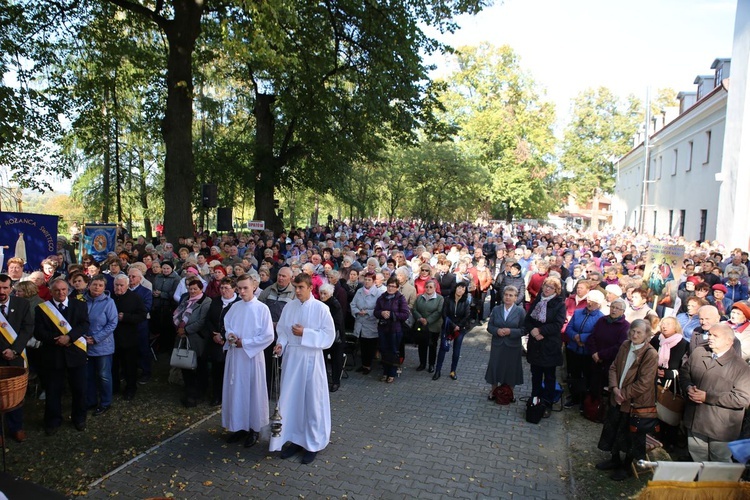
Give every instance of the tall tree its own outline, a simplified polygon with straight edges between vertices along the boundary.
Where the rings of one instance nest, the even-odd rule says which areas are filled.
[[[570,174],[567,182],[569,192],[573,194],[579,202],[587,202],[592,199],[597,189],[604,193],[612,193],[615,185],[616,177],[616,158],[621,156],[631,149],[631,140],[642,121],[642,104],[634,97],[630,95],[624,103],[608,89],[602,88],[585,90],[573,100],[573,117],[565,130],[562,158],[562,169]]]
[[[487,42],[475,47],[460,47],[455,54],[456,70],[445,79],[446,90],[441,99],[446,109],[445,120],[458,130],[459,143],[469,156],[475,158],[486,172],[486,191],[492,217],[503,216],[510,221],[516,214],[544,216],[556,203],[549,195],[554,169],[554,106],[540,95],[531,76],[524,72],[514,51],[509,46],[495,47]]]

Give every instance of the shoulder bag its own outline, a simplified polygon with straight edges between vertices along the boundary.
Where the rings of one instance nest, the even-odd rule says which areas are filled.
[[[196,370],[197,366],[197,355],[196,351],[192,350],[187,335],[179,340],[177,346],[173,348],[170,361],[170,366],[176,368],[191,370]]]
[[[669,425],[674,426],[679,426],[685,406],[685,400],[683,396],[676,391],[674,393],[670,388],[671,384],[677,381],[670,380],[666,380],[664,384],[656,384],[656,394],[657,398],[656,405],[657,413],[660,420]]]

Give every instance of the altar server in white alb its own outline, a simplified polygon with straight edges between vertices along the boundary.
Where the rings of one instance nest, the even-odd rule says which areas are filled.
[[[283,310],[277,326],[278,339],[274,352],[283,356],[279,405],[282,427],[280,437],[271,438],[270,451],[281,451],[280,458],[285,459],[303,451],[302,464],[308,464],[314,461],[318,452],[326,447],[330,439],[331,427],[330,402],[323,350],[331,347],[335,338],[335,326],[328,307],[313,297],[311,277],[303,272],[294,279],[296,298],[288,303]],[[282,449],[286,442],[290,443]]]
[[[271,315],[267,306],[256,299],[254,294],[259,282],[259,276],[255,271],[241,276],[237,280],[237,292],[242,300],[233,304],[224,318],[226,337],[224,348],[227,352],[225,366],[222,400],[222,426],[232,433],[226,441],[236,442],[246,435],[244,446],[249,447],[254,445],[258,440],[261,429],[269,424],[269,410],[264,353],[262,351],[274,341],[274,333]]]

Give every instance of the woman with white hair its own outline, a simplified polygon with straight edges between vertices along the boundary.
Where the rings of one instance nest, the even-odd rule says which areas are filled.
[[[566,409],[582,404],[584,395],[588,390],[588,386],[591,376],[591,354],[586,347],[586,341],[593,330],[595,324],[603,315],[600,309],[605,300],[603,293],[597,290],[591,290],[586,297],[586,307],[576,310],[567,325],[565,331],[567,339],[565,352],[567,368],[569,396],[565,403]]]

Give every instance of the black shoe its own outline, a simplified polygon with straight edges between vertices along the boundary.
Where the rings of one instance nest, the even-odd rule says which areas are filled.
[[[621,462],[618,460],[610,459],[598,463],[595,465],[595,469],[604,471],[609,470],[613,470],[617,469],[621,467]]]
[[[251,430],[248,435],[244,442],[244,447],[247,448],[251,447],[257,443],[259,438],[259,433],[256,432]]]
[[[317,453],[317,452],[306,451],[301,461],[302,464],[310,464],[315,460]]]
[[[123,398],[124,398],[125,401],[129,401],[133,400],[135,395],[132,393],[126,393]]]
[[[285,448],[281,450],[280,457],[282,459],[287,459],[293,456],[299,452],[303,450],[303,448],[296,444],[292,443]]]
[[[150,376],[148,375],[142,375],[138,380],[138,384],[143,385],[147,384],[150,380]]]
[[[79,423],[74,423],[74,426],[77,431],[81,432],[85,431],[86,427],[86,423],[85,422],[81,422]]]
[[[243,430],[242,430],[231,433],[226,439],[226,442],[229,444],[235,443],[240,441],[247,433],[247,431]]]
[[[340,386],[340,384],[332,384],[329,389],[330,392],[333,393],[339,390]]]
[[[370,371],[371,373],[371,368],[363,368],[362,372],[360,372],[364,375],[369,375]]]
[[[610,479],[614,481],[622,481],[630,477],[631,475],[630,471],[625,468],[621,467],[617,469],[610,475]]]
[[[425,366],[424,364],[420,364],[416,369],[416,371],[423,371],[425,370]]]
[[[441,375],[439,371],[436,371],[433,376],[432,379],[434,381],[438,380],[439,379]]]
[[[451,372],[450,373],[450,378],[453,380],[457,380],[457,376],[455,372],[453,371]]]
[[[572,398],[567,398],[563,405],[565,409],[570,409],[580,404],[580,403]]]
[[[355,372],[359,373],[363,372],[365,368],[362,366],[358,367],[355,371]]]
[[[46,427],[45,430],[45,434],[48,436],[52,436],[56,434],[58,432],[59,428],[60,427]]]
[[[216,406],[220,406],[222,403],[221,399],[215,398],[211,401],[210,405],[216,407]]]
[[[551,409],[548,407],[546,407],[543,416],[543,418],[549,418],[551,415]]]
[[[98,416],[102,415],[108,411],[110,407],[111,406],[100,406],[94,410],[92,415],[94,416]]]
[[[428,373],[433,373],[435,370],[435,366],[433,365],[429,365],[428,370],[427,368]]]
[[[494,393],[490,393],[487,398],[490,401],[495,401],[496,399]]]

